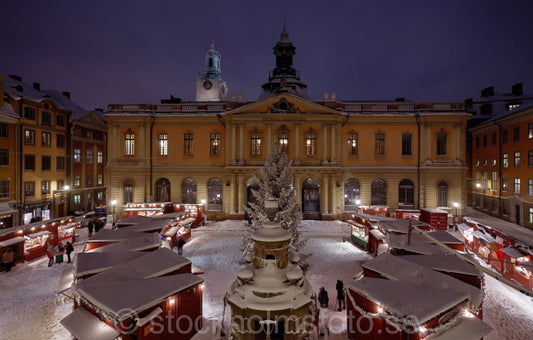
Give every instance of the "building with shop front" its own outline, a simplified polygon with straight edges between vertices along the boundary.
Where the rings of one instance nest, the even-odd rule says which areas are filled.
[[[269,73],[267,82],[261,86],[258,100],[246,102],[233,96],[231,101],[226,101],[220,91],[228,89],[221,76],[220,58],[210,59],[214,54],[213,44],[206,55],[206,71],[197,82],[197,100],[189,102],[164,101],[160,104],[110,104],[104,117],[108,127],[108,197],[118,199],[117,212],[130,202],[151,202],[199,203],[205,200],[208,218],[245,218],[244,206],[251,200],[250,178],[257,174],[269,155],[272,144],[276,142],[292,162],[294,187],[305,218],[329,219],[342,217],[343,212],[354,210],[360,205],[401,209],[438,208],[452,213],[454,202],[458,202],[460,215],[466,204],[466,180],[468,165],[466,161],[466,124],[471,115],[465,112],[463,103],[413,103],[402,100],[380,101],[339,101],[334,94],[318,101],[309,99],[306,85],[293,65],[295,48],[284,29],[274,48],[276,60],[274,69]],[[215,90],[219,97],[207,94]]]
[[[472,184],[469,189],[472,193],[472,206],[476,209],[486,213],[529,228],[533,228],[533,103],[528,105],[522,105],[505,114],[501,115],[469,129],[472,136]]]

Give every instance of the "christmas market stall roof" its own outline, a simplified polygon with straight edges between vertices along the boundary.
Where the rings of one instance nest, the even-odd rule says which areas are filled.
[[[407,234],[410,226],[421,228],[421,227],[428,228],[433,228],[428,224],[421,221],[409,218],[401,218],[403,219],[383,220],[378,221],[379,227],[386,233],[394,232]]]
[[[155,248],[159,248],[161,244],[161,239],[159,233],[151,233],[129,232],[132,236],[132,237],[116,242],[93,249],[87,252],[97,252],[132,251],[140,251],[149,250]]]
[[[133,260],[147,254],[142,252],[129,251],[123,252],[81,252],[77,254],[76,271],[76,277],[81,277],[86,275],[90,275],[102,272],[113,267],[113,266]]]
[[[190,263],[190,261],[164,247],[156,251],[150,252],[129,262],[115,266],[108,270],[81,281],[75,285],[76,294],[98,308],[113,315],[117,320],[123,320],[133,313],[138,313],[158,304],[170,296],[203,282],[201,278],[188,273],[169,275],[184,266]],[[128,309],[128,314],[119,314]]]
[[[161,232],[163,228],[170,224],[173,219],[172,217],[162,218],[154,219],[156,218],[146,217],[137,215],[127,219],[132,219],[136,217],[134,220],[126,221],[122,220],[117,222],[117,226],[120,230],[124,229],[129,231],[144,232]]]
[[[393,249],[406,251],[411,253],[427,255],[432,254],[443,254],[447,252],[438,246],[434,244],[429,240],[423,236],[413,231],[411,235],[405,234],[387,234],[388,238],[389,248]]]
[[[400,258],[424,267],[432,269],[441,272],[463,274],[482,278],[483,276],[481,271],[471,264],[464,261],[449,253],[438,253],[440,254],[420,255],[402,255]]]
[[[369,261],[365,262],[362,266],[363,268],[379,274],[384,277],[390,280],[399,280],[407,282],[411,282],[417,284],[425,282],[427,286],[431,286],[434,288],[443,292],[448,291],[458,290],[461,295],[468,294],[471,298],[473,309],[477,310],[482,305],[483,297],[483,291],[469,284],[465,283],[445,274],[440,273],[404,259],[400,256],[395,256],[388,254],[382,254]]]
[[[73,312],[59,322],[77,339],[82,340],[113,340],[120,336],[120,332],[116,329],[108,325],[102,321],[95,315],[83,308],[78,308]]]

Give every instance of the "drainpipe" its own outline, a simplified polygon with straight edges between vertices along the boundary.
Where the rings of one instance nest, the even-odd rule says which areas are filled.
[[[421,149],[421,145],[420,128],[420,124],[419,120],[420,116],[417,112],[414,116],[415,117],[417,125],[418,136],[417,137],[418,142],[417,143],[417,152],[418,156],[417,165],[417,189],[418,187],[417,194],[418,208],[419,210],[421,205],[420,198],[420,194],[421,186],[420,188],[421,169],[420,171],[421,155],[420,153]]]
[[[149,178],[150,186],[149,184],[150,201],[153,202],[153,163],[152,159],[153,157],[152,153],[153,153],[152,147],[153,141],[153,128],[155,121],[155,116],[151,115],[150,136],[150,140],[149,163]]]
[[[499,158],[498,162],[499,166],[499,176],[498,181],[499,179],[498,194],[498,205],[499,203],[498,212],[498,218],[502,219],[502,201],[501,203],[502,191],[502,142],[501,138],[502,134],[502,126],[496,121],[492,122],[498,126],[499,141],[498,146],[499,150],[498,151]]]

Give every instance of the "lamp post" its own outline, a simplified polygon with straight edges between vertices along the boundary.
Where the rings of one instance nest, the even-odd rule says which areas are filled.
[[[63,189],[66,191],[66,201],[67,199],[66,206],[66,214],[68,217],[70,209],[69,211],[70,204],[69,193],[70,187],[69,185],[65,185]]]
[[[112,214],[113,218],[112,225],[114,226],[116,222],[115,207],[117,203],[117,201],[114,197],[111,201],[112,209]]]
[[[458,211],[459,203],[457,202],[453,202],[454,210],[455,208],[454,219],[454,227],[455,231],[457,231],[457,227]]]

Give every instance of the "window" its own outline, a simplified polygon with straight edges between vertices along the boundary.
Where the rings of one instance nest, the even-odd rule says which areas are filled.
[[[92,186],[93,182],[92,179],[92,175],[87,175],[86,178],[86,186]]]
[[[50,147],[51,145],[51,136],[52,136],[50,132],[42,132],[41,135],[41,145],[45,147]]]
[[[210,156],[220,156],[221,154],[221,134],[218,132],[213,132],[211,133],[210,134]]]
[[[130,130],[124,134],[124,156],[134,156],[135,144],[135,133],[134,133]]]
[[[65,116],[61,115],[62,114],[57,114],[56,119],[56,125],[61,126],[65,126]]]
[[[496,132],[494,132],[492,133],[491,142],[493,146],[497,144],[497,136]]]
[[[529,178],[531,179],[528,179],[528,194],[529,196],[533,196],[533,179]]]
[[[344,202],[345,206],[345,210],[356,210],[356,206],[360,204],[360,184],[358,180],[351,178],[346,181],[344,187],[345,196]],[[352,206],[352,208],[347,208],[348,206]]]
[[[488,138],[486,134],[484,135],[483,136],[483,147],[486,147],[488,143]]]
[[[134,186],[132,182],[128,181],[127,180],[124,184],[123,189],[123,194],[124,204],[128,203],[132,203],[134,200],[133,201],[134,191]]]
[[[64,180],[57,180],[56,183],[56,190],[64,190]]]
[[[496,191],[498,190],[498,172],[496,171],[492,171],[491,174],[491,190]]]
[[[87,149],[86,152],[86,162],[89,163],[93,163],[93,150],[91,149]]]
[[[438,201],[437,205],[440,207],[447,207],[448,205],[448,186],[446,182],[440,182],[438,185]]]
[[[187,204],[196,204],[197,202],[197,198],[196,193],[197,189],[197,185],[195,180],[191,178],[185,178],[182,182],[182,203]]]
[[[186,132],[188,133],[184,133],[184,156],[193,156],[194,154],[193,144],[194,142],[194,134],[191,132]]]
[[[79,187],[81,183],[81,179],[80,175],[75,175],[74,178],[74,185],[75,187]]]
[[[476,136],[475,140],[475,144],[476,148],[479,148],[480,146],[480,140],[479,136]]]
[[[262,147],[262,135],[260,131],[252,131],[250,135],[250,140],[251,138],[250,145],[250,155],[253,157],[261,156]]]
[[[75,205],[80,205],[81,203],[81,195],[77,194],[75,196],[74,194],[73,200]]]
[[[410,133],[403,133],[402,136],[402,156],[411,156],[412,154],[412,134]]]
[[[528,167],[533,167],[533,150],[528,150]]]
[[[529,140],[533,139],[533,123],[528,123],[528,138]]]
[[[507,192],[508,190],[508,178],[506,177],[502,177],[501,182],[502,180],[502,192]]]
[[[35,145],[35,131],[30,129],[25,129],[24,134],[24,144],[31,145]]]
[[[358,156],[358,133],[352,131],[347,134],[347,144],[348,156]]]
[[[386,205],[387,203],[387,187],[386,182],[382,179],[376,179],[372,181],[371,186],[371,204],[374,205]]]
[[[9,180],[0,180],[0,198],[4,199],[5,198],[9,198],[10,193],[9,184]]]
[[[502,132],[502,144],[506,144],[508,141],[508,130],[506,129],[505,128]]]
[[[81,149],[77,148],[75,148],[74,151],[74,162],[80,162],[81,160]]]
[[[532,224],[533,224],[533,208],[529,208],[529,223]]]
[[[99,191],[98,193],[97,191],[97,199],[100,201],[102,201],[104,196],[104,192],[103,191]]]
[[[44,171],[50,171],[51,169],[51,156],[47,156],[43,155],[42,157],[41,155],[41,170]]]
[[[480,171],[476,171],[475,174],[475,184],[477,188],[481,187],[481,173]]]
[[[513,133],[513,141],[515,142],[519,142],[520,138],[520,126],[516,126],[515,128],[514,126]]]
[[[27,197],[31,197],[35,196],[35,182],[24,182],[24,196]]]
[[[399,205],[400,207],[405,206],[413,206],[414,204],[414,187],[413,182],[407,179],[403,179],[399,184]]]
[[[59,148],[64,148],[66,144],[65,142],[66,140],[65,135],[61,134],[57,134],[56,137],[56,146]]]
[[[306,145],[305,143],[306,152],[306,156],[308,157],[312,157],[316,156],[316,155],[317,133],[311,129],[307,131],[306,131],[305,135]]]
[[[50,195],[50,181],[41,181],[41,195],[43,196]]]
[[[27,171],[34,171],[35,169],[35,155],[24,155],[24,170]]]
[[[56,170],[59,171],[64,171],[65,169],[65,157],[61,156],[57,156],[56,159]]]
[[[502,164],[503,168],[508,168],[509,164],[509,160],[508,153],[503,153],[502,156]]]
[[[222,211],[223,188],[222,181],[217,178],[213,178],[208,181],[208,204],[207,209],[210,211]]]
[[[35,109],[30,107],[25,107],[24,110],[24,118],[27,119],[31,120],[35,120]]]
[[[439,131],[441,132],[437,133],[437,148],[436,153],[437,151],[437,156],[443,156],[447,155],[447,133],[444,131]]]
[[[51,124],[51,113],[46,111],[43,111],[41,115],[41,124],[44,125],[50,126]]]
[[[9,149],[0,149],[0,166],[9,166]]]
[[[0,137],[9,137],[9,125],[5,123],[0,123]]]
[[[520,179],[519,177],[515,177],[514,180],[514,188],[513,192],[516,194],[520,194]]]
[[[385,133],[380,131],[375,133],[375,156],[384,156],[385,154]]]
[[[277,135],[278,139],[278,145],[280,153],[284,153],[288,154],[289,150],[289,145],[288,147],[289,139],[289,132],[288,128],[284,125],[282,125],[278,131]]]
[[[519,168],[520,166],[520,153],[519,151],[515,151],[514,154],[514,168]]]
[[[171,201],[170,190],[171,189],[170,182],[168,179],[164,178],[160,178],[156,183],[156,198],[155,198],[157,202],[167,202]]]
[[[488,171],[483,171],[483,180],[482,187],[485,189],[489,188],[488,187]]]
[[[158,155],[161,156],[168,156],[168,134],[166,133],[159,133],[158,136]]]
[[[98,164],[102,164],[103,162],[103,151],[97,151],[97,162]]]

